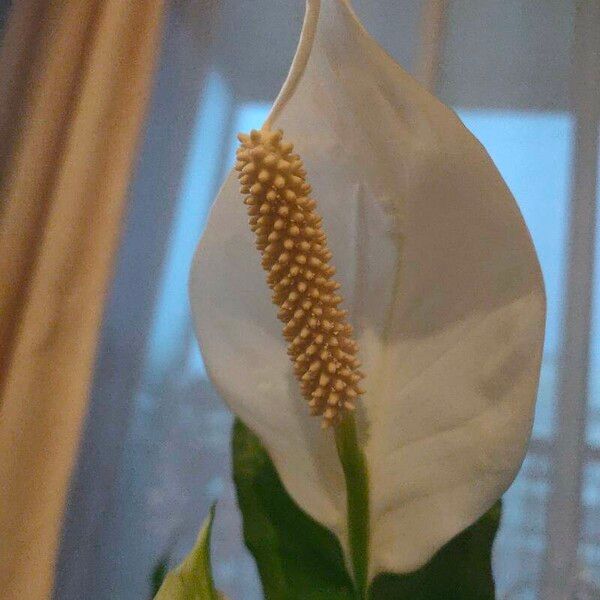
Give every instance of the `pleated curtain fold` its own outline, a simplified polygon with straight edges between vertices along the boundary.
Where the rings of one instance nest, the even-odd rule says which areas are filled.
[[[103,309],[117,249],[129,184],[160,42],[165,0],[80,0],[14,0],[0,52],[0,596],[5,600],[50,598],[65,501],[86,409]]]

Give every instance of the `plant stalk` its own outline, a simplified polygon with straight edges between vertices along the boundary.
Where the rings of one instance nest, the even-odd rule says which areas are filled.
[[[366,600],[367,596],[368,571],[369,563],[369,500],[367,464],[363,450],[359,445],[355,418],[353,413],[346,413],[340,423],[335,426],[335,437],[338,454],[343,470],[345,478],[347,498],[347,511],[350,553],[357,596],[357,600]]]

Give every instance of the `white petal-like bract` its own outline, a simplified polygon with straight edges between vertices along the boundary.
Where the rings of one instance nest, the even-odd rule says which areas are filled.
[[[365,393],[356,415],[369,466],[371,511],[371,573],[412,571],[427,562],[440,547],[483,514],[508,487],[520,467],[530,434],[542,352],[545,317],[545,297],[542,277],[531,239],[514,199],[485,150],[451,111],[430,94],[385,53],[360,25],[346,0],[309,0],[302,38],[289,75],[267,121],[272,128],[280,127],[303,159],[328,239],[363,361]],[[345,486],[331,431],[322,432],[319,419],[310,417],[295,380],[251,232],[233,171],[218,195],[194,261],[191,282],[191,301],[202,351],[212,382],[235,413],[261,437],[290,495],[307,513],[337,534],[346,550]]]

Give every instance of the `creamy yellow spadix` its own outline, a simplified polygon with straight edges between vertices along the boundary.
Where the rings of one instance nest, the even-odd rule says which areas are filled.
[[[291,141],[282,142],[283,131],[252,130],[251,135],[239,134],[241,145],[238,150],[236,167],[249,216],[249,224],[256,237],[256,246],[262,257],[261,265],[268,272],[267,283],[273,291],[272,300],[280,309],[277,316],[285,323],[283,332],[301,389],[313,415],[322,415],[324,428],[339,422],[344,413],[355,410],[355,401],[363,392],[359,385],[363,375],[358,369],[360,363],[356,355],[358,348],[352,336],[352,328],[346,318],[348,312],[341,307],[343,299],[339,292],[340,284],[334,280],[335,269],[322,225],[301,158],[295,153]]]
[[[370,509],[370,578],[381,571],[406,572],[423,565],[445,543],[484,513],[511,483],[522,461],[531,429],[543,343],[545,304],[543,281],[531,240],[515,201],[486,152],[452,112],[418,84],[379,47],[360,25],[346,0],[309,0],[304,28],[291,71],[266,123],[271,130],[282,129],[304,162],[342,288],[347,321],[353,326],[367,385],[354,414],[368,469]],[[241,205],[236,171],[232,171],[217,197],[193,264],[190,297],[200,344],[210,377],[228,406],[262,439],[287,489],[299,506],[338,536],[347,554],[349,550],[344,477],[331,431],[322,431],[319,420],[309,415],[290,361],[245,211]]]

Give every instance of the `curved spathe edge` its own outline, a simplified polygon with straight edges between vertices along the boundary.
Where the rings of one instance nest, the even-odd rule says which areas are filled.
[[[321,0],[307,0],[305,15],[298,45],[289,71],[285,81],[265,121],[264,126],[270,127],[277,118],[287,101],[291,98],[301,79],[309,60],[315,39],[321,6]]]

